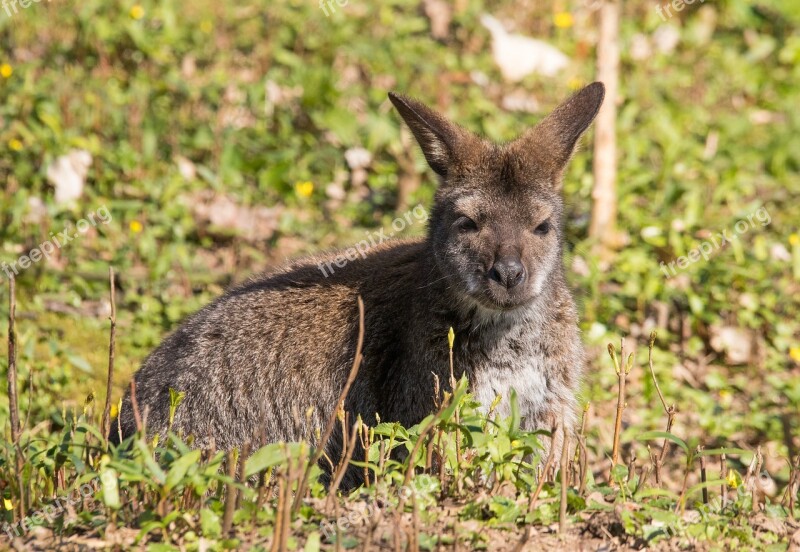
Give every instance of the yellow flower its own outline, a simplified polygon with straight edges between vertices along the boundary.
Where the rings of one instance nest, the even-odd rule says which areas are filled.
[[[303,182],[296,182],[294,186],[296,194],[303,197],[309,197],[313,194],[314,187],[313,183],[309,181]]]
[[[12,75],[13,71],[13,69],[9,64],[5,63],[3,63],[0,67],[0,75],[4,78],[8,78]]]
[[[798,363],[800,363],[800,347],[791,347],[789,351],[789,357],[794,361]]]
[[[579,78],[575,77],[571,77],[568,82],[568,85],[571,90],[577,90],[583,87],[583,81]]]
[[[200,29],[203,33],[210,34],[213,29],[213,25],[211,21],[206,19],[206,20],[201,21],[200,25]]]
[[[561,28],[569,28],[574,24],[574,20],[572,15],[568,12],[559,12],[554,15],[554,23],[556,27]]]
[[[8,143],[9,148],[14,151],[21,151],[23,148],[23,144],[20,140],[16,139],[11,139]]]
[[[130,10],[130,17],[135,20],[137,20],[141,19],[144,15],[145,14],[144,10],[141,5],[137,5],[139,4],[133,6]]]
[[[134,220],[130,222],[129,227],[132,233],[138,233],[142,232],[143,228],[143,227],[142,223],[137,220]]]
[[[115,403],[110,406],[110,417],[112,418],[116,418],[119,412],[118,407]]]
[[[448,333],[448,337],[449,349],[452,350],[454,345],[455,335],[454,330],[451,326]]]
[[[799,244],[800,244],[800,235],[794,233],[790,235],[788,240],[790,245],[795,246]]]
[[[5,498],[3,499],[4,507],[6,510],[11,511],[13,508],[13,504],[11,500]]]
[[[726,480],[728,486],[735,489],[739,486],[741,478],[740,478],[739,474],[732,469],[729,469]]]

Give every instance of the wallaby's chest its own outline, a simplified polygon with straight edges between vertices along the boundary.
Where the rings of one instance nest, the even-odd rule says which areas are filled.
[[[499,401],[493,410],[501,417],[505,417],[511,414],[511,401],[512,391],[516,392],[518,406],[525,411],[533,411],[537,412],[546,409],[548,401],[548,387],[543,371],[534,366],[528,366],[520,369],[510,370],[491,368],[481,370],[474,374],[472,380],[472,392],[486,412],[499,397]]]
[[[501,417],[510,416],[512,391],[516,393],[518,407],[523,417],[536,418],[554,410],[568,390],[562,389],[561,379],[553,376],[566,368],[559,361],[560,355],[546,354],[539,345],[544,336],[532,325],[522,323],[495,333],[488,332],[466,346],[462,361],[470,381],[472,393],[487,412],[499,397],[493,411]]]

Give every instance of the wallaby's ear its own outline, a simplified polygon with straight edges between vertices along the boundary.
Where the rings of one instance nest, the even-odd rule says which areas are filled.
[[[430,167],[438,174],[443,177],[447,176],[447,170],[457,150],[458,144],[464,132],[456,125],[438,113],[421,103],[405,96],[390,92],[389,98],[404,120],[416,138]]]
[[[602,104],[605,93],[605,86],[600,82],[595,82],[580,90],[560,105],[533,129],[520,138],[526,147],[533,146],[548,156],[554,170],[560,172],[568,162],[573,153],[577,141],[594,119]]]

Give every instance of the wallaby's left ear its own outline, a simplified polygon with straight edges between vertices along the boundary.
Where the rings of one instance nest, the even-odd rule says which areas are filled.
[[[575,148],[577,141],[594,119],[602,104],[605,93],[605,86],[600,82],[595,82],[580,90],[560,105],[533,129],[520,138],[527,148],[533,146],[539,151],[547,155],[549,163],[555,170],[560,172],[569,160]]]
[[[389,92],[389,98],[411,130],[420,146],[429,165],[436,173],[443,177],[447,176],[448,168],[454,160],[465,133],[462,129],[435,111],[420,102],[399,94]]]

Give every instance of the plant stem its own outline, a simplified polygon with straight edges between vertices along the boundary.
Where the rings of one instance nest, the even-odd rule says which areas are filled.
[[[334,429],[337,418],[337,413],[339,406],[343,404],[358,373],[362,360],[362,353],[364,338],[364,304],[362,299],[359,295],[358,299],[359,323],[359,329],[355,354],[351,370],[336,404],[329,418],[325,431],[318,444],[315,451],[306,467],[298,486],[292,508],[292,515],[296,514],[299,510],[302,503],[305,492],[305,488],[313,468],[319,461],[324,453],[329,439]]]
[[[110,301],[111,310],[110,319],[110,331],[109,344],[108,367],[106,397],[102,421],[102,430],[105,441],[105,449],[108,450],[108,440],[110,432],[110,414],[112,391],[115,356],[116,311],[115,296],[115,286],[114,271],[113,267],[109,267]]]
[[[561,487],[559,515],[559,527],[558,531],[560,535],[564,535],[566,528],[567,498],[568,477],[567,468],[569,443],[568,441],[566,425],[562,425],[562,439],[561,462]]]

